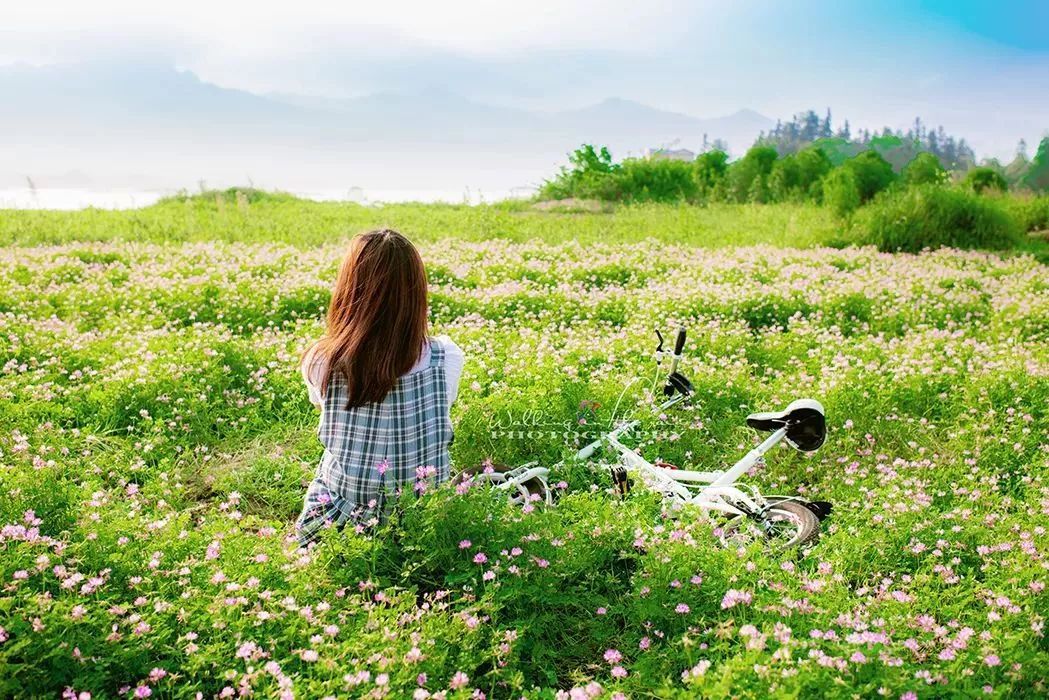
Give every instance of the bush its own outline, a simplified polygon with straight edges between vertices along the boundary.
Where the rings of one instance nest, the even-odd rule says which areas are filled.
[[[948,174],[941,164],[938,158],[933,153],[920,153],[903,169],[902,176],[905,183],[909,185],[944,184],[948,179]]]
[[[791,154],[775,162],[768,179],[768,187],[770,198],[774,201],[784,201],[795,200],[799,198],[799,188],[800,172],[795,156]]]
[[[728,172],[728,194],[734,201],[743,202],[751,201],[758,202],[766,201],[768,194],[768,178],[778,157],[776,149],[766,146],[756,146],[749,149],[745,156],[731,165]]]
[[[831,170],[831,163],[826,154],[819,147],[809,147],[795,154],[789,155],[775,162],[768,179],[769,193],[772,201],[795,201],[819,197],[821,191],[818,184],[823,176]]]
[[[862,204],[871,200],[875,195],[889,187],[895,179],[895,174],[890,163],[875,151],[868,150],[845,162],[842,167],[851,171],[854,176]]]
[[[694,163],[694,175],[700,196],[708,198],[719,198],[724,196],[725,181],[728,170],[728,154],[720,150],[710,150],[698,156]]]
[[[963,181],[963,185],[977,194],[981,194],[988,190],[1003,192],[1008,191],[1008,184],[1005,178],[1000,173],[993,169],[988,167],[978,167],[969,171]]]
[[[830,172],[822,181],[822,195],[823,203],[832,209],[836,216],[845,218],[861,205],[861,199],[855,175],[851,169],[840,167]]]
[[[798,152],[795,157],[798,165],[799,187],[806,195],[817,196],[820,192],[820,181],[833,167],[829,157],[824,150],[816,146],[811,146]]]
[[[546,181],[539,190],[539,196],[546,199],[593,198],[608,200],[620,199],[613,175],[617,172],[620,166],[614,163],[610,151],[605,147],[598,148],[589,144],[584,144],[569,156],[570,167],[562,168],[559,174],[552,180]]]
[[[700,192],[700,186],[695,176],[694,163],[669,159],[627,159],[618,164],[613,161],[611,154],[606,147],[597,148],[586,143],[570,156],[570,167],[562,169],[558,176],[541,187],[539,194],[541,198],[554,199],[574,198],[629,202],[649,202],[696,201]]]
[[[277,204],[304,201],[290,193],[278,191],[268,191],[250,187],[231,187],[224,190],[206,189],[196,194],[183,190],[175,194],[161,199],[157,204],[164,204],[172,202],[184,203],[189,202],[216,206],[253,204],[264,203],[272,203]]]
[[[1012,197],[1004,200],[1010,213],[1024,232],[1044,231],[1049,229],[1049,194],[1037,197]]]
[[[916,252],[926,248],[948,247],[1005,249],[1019,240],[1019,226],[998,203],[961,190],[925,185],[882,195],[867,208],[866,215],[859,227],[861,242],[875,245],[882,251]]]
[[[653,201],[659,202],[688,201],[695,201],[699,194],[699,187],[694,175],[695,170],[693,164],[685,161],[668,159],[626,159],[613,176],[617,183],[616,190],[624,201],[642,202]]]
[[[1045,137],[1040,142],[1036,153],[1022,181],[1022,185],[1035,192],[1049,192],[1049,137]]]

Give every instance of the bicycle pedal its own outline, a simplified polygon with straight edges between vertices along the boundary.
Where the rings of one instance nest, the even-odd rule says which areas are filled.
[[[619,494],[621,498],[626,497],[630,490],[632,481],[629,477],[625,468],[621,467],[613,467],[610,471],[615,491]]]
[[[833,509],[833,505],[828,501],[812,501],[803,503],[807,508],[815,514],[820,521],[824,520],[826,517],[830,515]]]

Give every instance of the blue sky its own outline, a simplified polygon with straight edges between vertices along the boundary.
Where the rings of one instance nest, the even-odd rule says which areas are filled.
[[[168,61],[220,84],[259,92],[276,91],[331,95],[352,95],[383,90],[402,92],[445,90],[485,101],[546,109],[573,107],[614,95],[700,116],[715,116],[748,107],[775,118],[806,108],[826,109],[861,126],[905,126],[917,115],[970,139],[979,153],[1008,157],[1020,136],[1035,142],[1049,126],[1049,1],[822,2],[814,0],[787,3],[656,0],[533,0],[529,3],[474,0],[355,2],[308,0],[272,5],[244,0],[185,0],[158,8],[132,0],[42,0],[5,7],[4,27],[0,27],[0,62],[46,63],[104,58],[115,62]]]
[[[924,16],[944,22],[943,31],[956,32],[963,36],[979,37],[1018,51],[1040,52],[1044,56],[1049,49],[1049,5],[1043,0],[1030,0],[1000,3],[968,0],[939,0],[902,4],[901,14],[905,16],[908,11],[919,17]]]

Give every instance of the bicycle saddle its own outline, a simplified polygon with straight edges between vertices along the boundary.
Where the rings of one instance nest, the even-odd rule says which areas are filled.
[[[746,420],[748,426],[761,431],[772,432],[784,427],[787,429],[786,440],[797,449],[804,451],[814,451],[824,443],[826,435],[826,426],[824,409],[818,401],[811,399],[800,399],[791,403],[785,410],[778,412],[762,412],[749,415]]]

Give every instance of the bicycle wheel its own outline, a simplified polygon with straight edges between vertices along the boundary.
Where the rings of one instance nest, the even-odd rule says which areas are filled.
[[[819,536],[820,522],[816,515],[802,504],[795,501],[782,501],[768,510],[760,522],[742,515],[733,517],[721,527],[720,541],[723,546],[732,548],[749,545],[755,541],[764,540],[771,548],[780,550],[803,546],[815,541]]]

